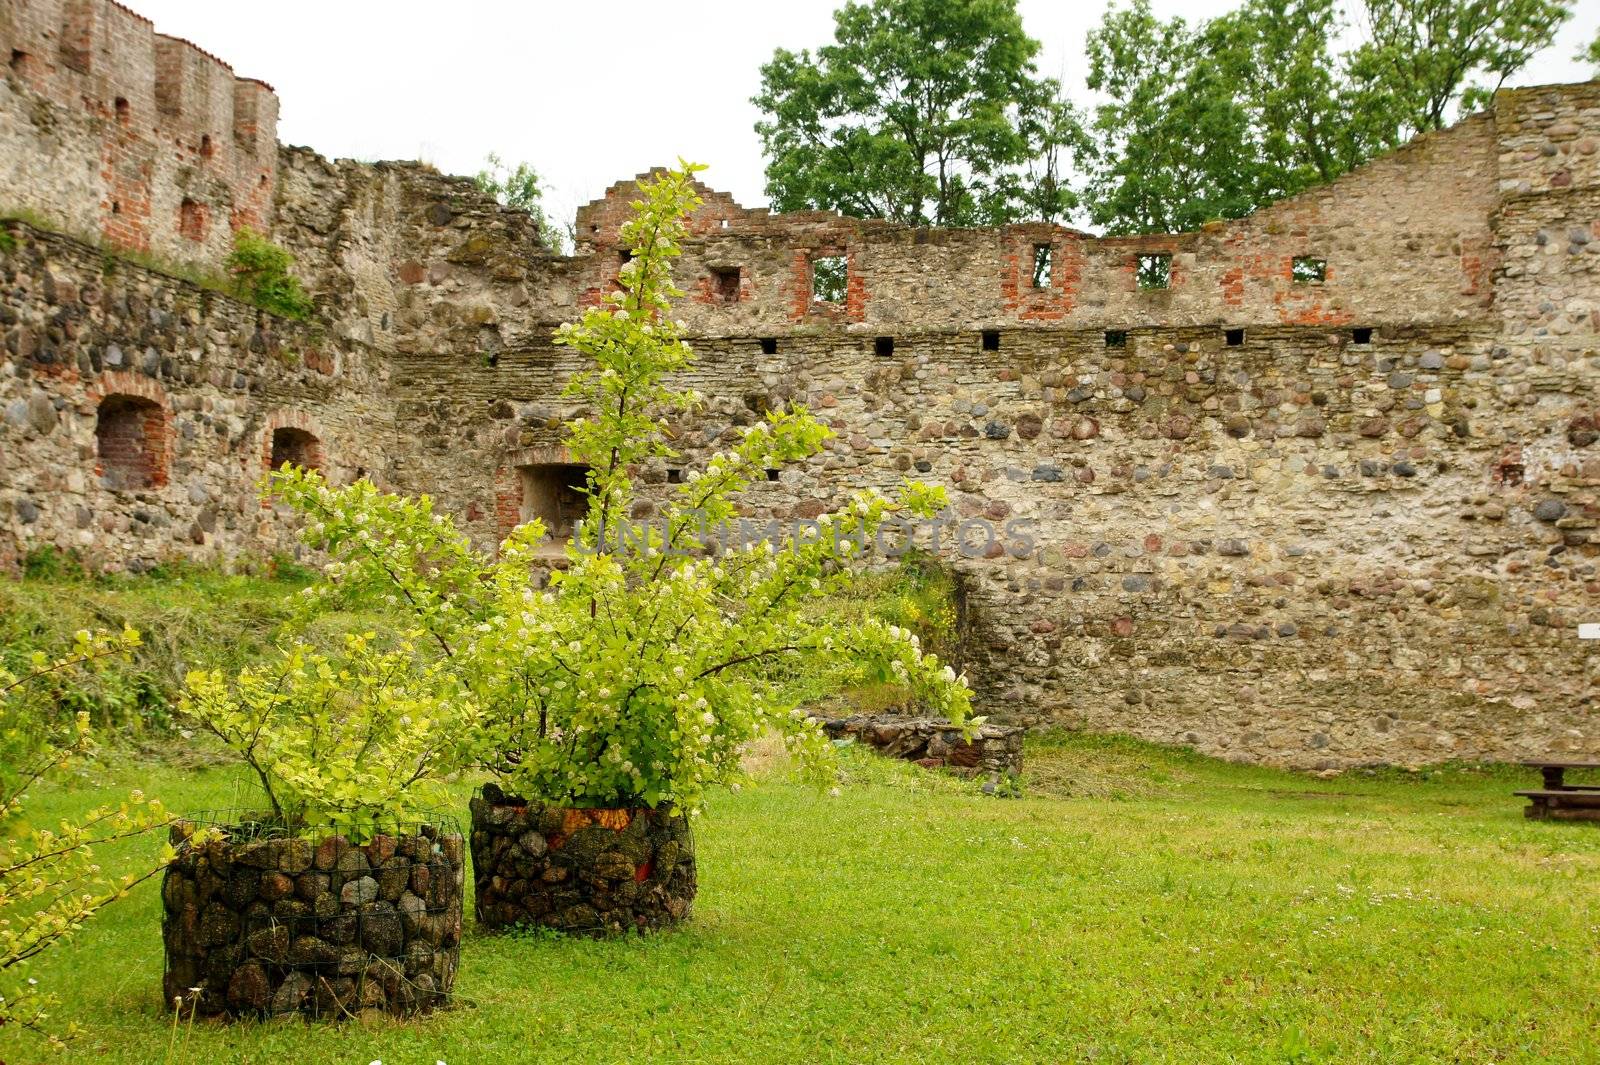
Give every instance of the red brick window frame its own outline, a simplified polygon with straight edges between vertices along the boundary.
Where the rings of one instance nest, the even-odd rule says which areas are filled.
[[[167,410],[163,404],[148,396],[118,392],[106,395],[99,403],[96,410],[97,473],[105,487],[113,491],[137,491],[164,486],[168,481],[171,433]]]

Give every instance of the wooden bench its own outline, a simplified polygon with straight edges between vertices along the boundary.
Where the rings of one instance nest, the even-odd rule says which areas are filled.
[[[1552,790],[1540,789],[1514,792],[1517,796],[1529,798],[1530,804],[1525,810],[1525,816],[1532,819],[1600,821],[1600,789],[1568,789]]]
[[[1526,767],[1540,769],[1544,786],[1540,789],[1514,792],[1518,796],[1530,799],[1524,815],[1529,818],[1545,820],[1600,821],[1600,784],[1568,784],[1565,779],[1566,770],[1589,770],[1600,769],[1600,763],[1568,761],[1535,761],[1523,763]]]

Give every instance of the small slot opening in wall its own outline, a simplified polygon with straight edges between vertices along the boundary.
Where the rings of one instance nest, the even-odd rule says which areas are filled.
[[[214,148],[212,138],[208,135],[202,135],[200,146],[200,155],[204,158],[209,159],[213,157],[214,153]]]
[[[999,330],[983,330],[981,333],[981,350],[992,352],[1000,350],[1000,335]]]
[[[499,354],[491,352],[484,355],[484,361],[485,365],[491,368],[497,368],[499,361]]]
[[[683,477],[683,472],[681,468],[668,468],[666,472],[666,479],[668,484],[678,484],[682,483]]]
[[[876,356],[883,357],[894,355],[895,343],[893,336],[881,336],[874,339],[874,352]]]
[[[780,478],[780,471],[775,468],[769,468],[765,470],[766,481],[771,482],[778,482]]]
[[[778,348],[778,342],[776,338],[772,337],[764,337],[759,339],[760,350],[763,355],[773,355],[777,354]]]
[[[1109,330],[1104,333],[1104,343],[1107,348],[1126,348],[1127,335],[1125,331],[1119,330]]]
[[[13,49],[10,54],[9,65],[11,70],[20,70],[27,62],[28,58],[28,53],[18,49]]]
[[[128,125],[131,121],[131,107],[128,100],[123,97],[117,97],[114,102],[114,109],[117,122],[121,125]]]
[[[1243,346],[1245,338],[1245,330],[1241,328],[1225,329],[1225,342],[1227,346]]]
[[[1363,345],[1370,344],[1373,337],[1373,329],[1366,327],[1360,327],[1351,329],[1351,339],[1354,344]]]

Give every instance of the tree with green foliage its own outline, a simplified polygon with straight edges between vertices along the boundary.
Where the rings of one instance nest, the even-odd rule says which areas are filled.
[[[1375,154],[1449,122],[1461,110],[1480,105],[1550,40],[1569,10],[1557,0],[1365,0],[1365,39],[1349,51],[1335,48],[1347,28],[1334,0],[1248,0],[1233,12],[1196,24],[1155,18],[1148,0],[1110,9],[1088,39],[1089,86],[1107,97],[1095,110],[1086,202],[1091,220],[1114,233],[1192,230],[1210,219],[1238,217],[1267,203],[1337,177]]]
[[[1600,77],[1600,32],[1597,32],[1596,36],[1586,47],[1581,49],[1575,57],[1579,62],[1586,62],[1592,65],[1595,77]]]
[[[196,677],[196,709],[237,750],[258,743],[278,751],[270,785],[304,810],[329,811],[398,800],[390,784],[411,778],[372,760],[366,748],[337,746],[339,769],[315,774],[316,747],[300,736],[373,733],[400,769],[429,750],[450,751],[424,767],[430,777],[455,757],[498,773],[507,791],[533,801],[570,806],[699,808],[708,787],[736,776],[743,746],[769,731],[783,736],[804,762],[820,767],[831,749],[786,682],[784,668],[802,662],[835,687],[893,678],[960,727],[972,723],[967,683],[904,628],[876,618],[840,619],[804,609],[846,589],[884,523],[899,514],[930,516],[945,504],[942,489],[908,482],[894,498],[866,489],[815,521],[818,535],[776,542],[762,535],[713,551],[707,538],[738,523],[737,495],[771,469],[820,454],[831,432],[802,408],[774,410],[685,477],[648,527],[625,532],[640,466],[674,457],[666,428],[671,417],[699,405],[700,397],[668,382],[694,364],[681,324],[671,318],[671,267],[697,204],[692,166],[643,182],[636,214],[620,232],[632,254],[607,300],[558,332],[556,340],[590,360],[566,392],[587,414],[567,424],[571,460],[587,467],[587,511],[553,572],[540,520],[521,525],[492,553],[478,549],[429,502],[381,494],[366,482],[336,489],[315,473],[288,467],[273,474],[274,492],[307,519],[304,539],[330,559],[323,580],[308,588],[308,607],[377,597],[411,618],[391,637],[379,668],[341,672],[346,655],[302,669],[247,672],[233,685],[214,675]],[[365,787],[348,786],[364,773],[373,770]]]
[[[1566,0],[1363,0],[1365,40],[1349,57],[1349,72],[1365,98],[1363,106],[1392,125],[1392,143],[1401,143],[1420,132],[1444,128],[1457,114],[1487,106],[1496,90],[1551,42],[1572,11]]]
[[[955,226],[1065,217],[1076,202],[1066,180],[1067,165],[1081,144],[1081,127],[1057,80],[1040,77],[1034,64],[1040,45],[1025,33],[1014,0],[874,0],[870,3],[849,2],[835,13],[835,40],[813,52],[779,49],[761,69],[762,89],[752,100],[766,115],[756,126],[767,157],[767,192],[778,210],[833,209],[858,217],[882,218],[912,225]]]
[[[239,295],[268,312],[284,317],[301,320],[309,318],[314,308],[311,300],[296,277],[290,271],[295,261],[288,251],[246,227],[237,232],[233,249],[225,263]]]
[[[513,169],[495,153],[490,153],[486,159],[486,167],[475,175],[474,180],[479,189],[504,206],[527,213],[532,218],[542,243],[553,250],[562,251],[568,244],[566,233],[546,216],[543,206],[544,187],[536,170],[527,162],[520,162]]]

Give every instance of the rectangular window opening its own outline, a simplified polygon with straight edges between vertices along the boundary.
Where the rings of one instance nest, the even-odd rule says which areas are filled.
[[[712,267],[711,272],[713,296],[720,302],[732,303],[739,301],[741,273],[739,267]]]
[[[1119,330],[1107,330],[1104,335],[1104,343],[1107,348],[1126,348],[1127,335],[1125,331]]]
[[[843,256],[825,256],[812,259],[812,299],[814,303],[840,304],[844,302],[847,288],[847,259]]]
[[[1353,343],[1360,345],[1370,344],[1373,337],[1373,328],[1359,327],[1351,329],[1351,338]]]
[[[1245,330],[1241,328],[1225,329],[1225,342],[1227,346],[1242,346],[1245,339]]]
[[[1035,244],[1033,252],[1032,284],[1034,288],[1050,288],[1052,277],[1052,246],[1048,244]]]
[[[542,519],[552,540],[558,545],[570,539],[587,510],[587,467],[580,464],[557,463],[528,465],[519,468],[522,484],[521,520],[525,523],[537,518]]]
[[[1165,253],[1138,255],[1136,270],[1138,287],[1142,290],[1156,290],[1169,288],[1171,277],[1171,255]]]
[[[672,484],[678,484],[682,483],[683,477],[683,472],[681,468],[668,468],[666,472],[667,483]]]
[[[763,355],[773,355],[777,354],[778,348],[778,340],[774,337],[764,337],[759,339],[760,350]]]
[[[769,482],[778,482],[780,479],[780,471],[775,468],[769,468],[765,470],[766,480]]]
[[[881,336],[874,339],[874,352],[876,356],[883,357],[891,356],[894,354],[895,342],[893,336]]]
[[[1308,256],[1299,256],[1292,260],[1291,274],[1292,280],[1295,284],[1322,284],[1326,278],[1327,261],[1323,258]]]
[[[1000,335],[999,330],[981,330],[981,350],[985,351],[994,352],[1000,350]]]

